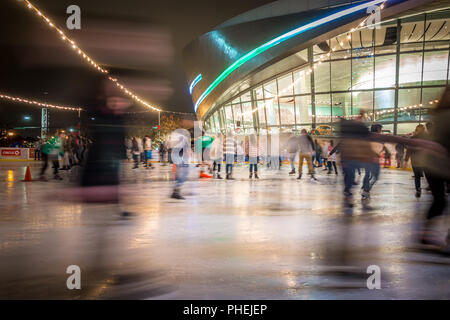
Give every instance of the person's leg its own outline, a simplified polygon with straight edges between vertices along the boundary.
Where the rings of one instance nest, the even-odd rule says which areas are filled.
[[[138,168],[139,164],[139,158],[138,160],[139,155],[138,154],[134,154],[132,155],[134,162],[134,167],[132,168]]]
[[[433,232],[433,223],[435,220],[435,218],[441,216],[444,212],[446,205],[445,180],[430,173],[426,173],[425,176],[428,182],[431,192],[433,196],[433,201],[427,213],[425,221],[423,227],[423,233],[419,239],[422,244],[432,244],[440,246],[444,245],[444,241]],[[448,241],[450,233],[448,232],[446,241]]]
[[[295,165],[294,160],[295,162],[295,155],[297,154],[293,153],[290,153],[289,158],[291,168],[291,172],[294,172],[295,174]]]
[[[371,164],[371,167],[370,174],[371,172],[370,179],[369,191],[371,191],[372,188],[379,178],[380,170],[380,166],[378,162],[376,163]]]
[[[48,154],[43,153],[42,156],[43,162],[43,166],[41,170],[41,174],[39,175],[44,176],[45,174],[46,169],[47,171],[48,163]]]
[[[335,174],[337,175],[338,174],[337,169],[336,161],[333,161],[332,164],[334,168]]]
[[[308,153],[307,155],[306,153],[306,159],[308,167],[308,172],[310,175],[314,175],[314,171],[313,160],[312,155]]]
[[[371,171],[370,164],[368,163],[366,163],[364,168],[365,172],[365,174],[363,178],[363,189],[365,192],[369,192],[370,190],[370,183]]]
[[[54,176],[58,176],[59,163],[58,158],[54,159],[53,162]]]
[[[188,166],[184,164],[176,164],[176,172],[175,176],[176,176],[175,186],[172,194],[171,197],[177,199],[184,199],[184,197],[180,195],[180,190],[183,183],[187,180],[188,172]]]
[[[415,166],[413,166],[414,180],[415,188],[416,192],[415,194],[418,199],[421,195],[421,179],[423,176],[423,169]]]
[[[445,184],[445,180],[440,178],[433,175],[427,174],[427,178],[433,197],[433,201],[431,206],[427,214],[427,219],[428,221],[434,218],[442,215],[446,206]]]
[[[299,153],[299,163],[298,170],[299,176],[302,175],[302,171],[303,163],[305,158],[305,154],[303,153]]]
[[[322,159],[323,163],[323,167],[324,167],[323,171],[327,171],[328,169],[328,159],[326,158],[324,158]]]
[[[344,183],[345,187],[344,189],[344,193],[351,193],[351,188],[353,187],[355,176],[355,164],[351,161],[347,161],[343,163],[344,175]]]

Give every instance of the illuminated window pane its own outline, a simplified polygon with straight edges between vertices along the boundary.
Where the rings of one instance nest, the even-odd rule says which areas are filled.
[[[277,101],[270,100],[266,100],[266,109],[267,121],[269,126],[278,125],[280,124],[279,119],[279,114],[278,105]]]
[[[435,107],[436,103],[440,100],[445,90],[445,87],[439,87],[437,88],[423,88],[422,91],[422,104],[423,106],[421,112],[421,119],[422,121],[426,121],[430,119],[429,112],[428,110]]]
[[[368,113],[372,120],[373,116],[372,114],[373,110],[373,91],[361,91],[359,92],[352,92],[353,97],[352,100],[353,105],[352,110],[352,114],[355,115],[359,114],[361,109],[366,113]]]
[[[318,123],[331,122],[331,99],[330,94],[317,94],[319,95],[315,95],[315,112],[316,122]]]
[[[332,50],[331,55],[331,59],[345,59],[350,58],[351,53],[350,49],[351,47],[351,43],[350,45],[351,39],[347,39],[347,35],[344,34],[330,39],[330,45]]]
[[[375,57],[375,88],[393,87],[395,85],[396,65],[395,60],[395,55],[390,55],[384,56]]]
[[[215,126],[217,132],[221,130],[222,129],[220,125],[219,116],[219,112],[215,112],[214,114],[214,118]]]
[[[400,55],[399,78],[399,87],[413,86],[417,86],[421,84],[422,66],[422,52],[418,53],[414,53],[402,54]]]
[[[397,21],[390,21],[392,22],[382,23],[379,29],[375,28],[375,53],[377,54],[396,53],[396,47],[395,43],[397,42]]]
[[[225,111],[225,115],[226,129],[229,130],[231,129],[232,131],[234,128],[233,121],[233,117],[232,110],[230,105],[226,105],[224,109]]]
[[[256,88],[253,91],[254,98],[255,100],[259,100],[264,98],[263,95],[263,91],[261,86]]]
[[[264,101],[259,101],[257,102],[258,110],[258,118],[260,126],[266,126],[265,106],[265,105]]]
[[[295,97],[296,117],[296,122],[297,124],[301,124],[312,123],[312,111],[311,100],[311,96],[307,95],[309,96],[299,96]]]
[[[404,123],[402,124],[398,124],[397,127],[397,134],[400,135],[404,135],[409,134],[414,132],[416,127],[419,124],[417,123]]]
[[[424,26],[425,14],[420,14],[422,15],[417,15],[412,17],[406,18],[401,20],[401,25],[402,27],[400,31],[400,41],[402,44],[409,43],[409,44],[416,43],[423,41],[423,36],[425,28]]]
[[[245,127],[253,127],[253,113],[252,106],[250,102],[244,102],[246,103],[242,103],[243,119],[244,128]]]
[[[325,62],[319,65],[318,65],[316,69],[314,69],[314,79],[315,91],[318,92],[326,92],[330,91],[330,64],[329,62]]]
[[[427,14],[427,22],[431,24],[427,29],[425,37],[425,49],[448,49],[449,45],[449,33],[448,26],[450,22],[450,10],[446,10]]]
[[[265,99],[273,97],[276,95],[277,95],[277,85],[275,80],[273,80],[268,83],[263,85],[264,91],[264,95]]]
[[[424,62],[423,85],[437,85],[446,84],[447,73],[448,63],[448,51],[438,51],[434,52],[424,52]]]
[[[242,118],[241,105],[239,104],[235,105],[233,105],[233,111],[235,126],[237,128],[242,126]]]
[[[251,91],[249,91],[241,95],[241,101],[243,102],[247,102],[251,101]]]
[[[351,60],[350,59],[346,60],[335,61],[331,62],[331,79],[332,91],[348,91],[351,86]]]
[[[394,119],[395,94],[395,90],[382,90],[374,92],[375,98],[375,121],[393,121]]]
[[[307,74],[306,69],[302,69],[304,70],[298,70],[293,72],[294,80],[294,90],[295,94],[301,94],[310,93],[311,91],[311,85],[310,74]]]
[[[295,116],[294,99],[293,97],[289,97],[287,98],[280,98],[279,101],[280,105],[280,109],[281,125],[291,125],[295,124]]]
[[[281,96],[293,95],[293,88],[292,84],[293,84],[292,78],[292,74],[290,73],[280,78],[278,78],[278,95]]]
[[[357,58],[353,59],[352,64],[353,62],[352,69],[352,80],[353,90],[369,89],[373,89],[374,72],[373,68],[374,60],[372,56],[368,58]]]
[[[421,91],[419,87],[418,89],[399,89],[398,113],[397,118],[398,116],[398,121],[411,121],[420,119],[420,106],[419,108]]]
[[[350,93],[336,93],[332,95],[332,118],[333,122],[338,120],[339,117],[345,117],[347,118],[350,114],[351,116],[351,97]]]

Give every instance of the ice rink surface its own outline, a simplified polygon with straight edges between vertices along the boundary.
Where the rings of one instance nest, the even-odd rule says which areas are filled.
[[[39,163],[28,162],[0,162],[0,298],[63,299],[77,298],[90,299],[115,298],[140,299],[450,299],[450,257],[418,251],[413,244],[414,232],[430,204],[431,195],[425,191],[419,201],[415,199],[412,172],[383,168],[380,179],[372,191],[371,211],[363,210],[360,200],[360,185],[354,187],[355,205],[352,211],[342,209],[342,175],[328,175],[320,168],[316,169],[318,182],[310,181],[304,172],[302,180],[288,174],[287,164],[280,171],[259,167],[260,180],[248,180],[248,166],[234,167],[234,180],[198,179],[198,168],[190,169],[190,178],[181,189],[186,200],[169,199],[173,185],[171,167],[155,165],[154,169],[131,169],[131,163],[125,163],[122,168],[121,205],[81,203],[68,196],[76,185],[77,167],[61,173],[64,181],[22,182],[26,166],[30,165],[33,179],[38,179]],[[78,265],[81,271],[81,290],[67,290],[68,265]],[[379,266],[381,273],[381,289],[368,290],[366,283],[370,264]],[[444,236],[449,224],[447,218],[442,218],[438,226]],[[123,210],[132,213],[129,217],[121,217]],[[361,182],[362,176],[357,176],[357,182]]]

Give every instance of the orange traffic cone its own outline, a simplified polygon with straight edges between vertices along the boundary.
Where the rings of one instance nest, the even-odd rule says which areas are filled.
[[[172,172],[176,172],[176,166],[177,165],[173,164]]]
[[[212,178],[212,176],[205,173],[206,172],[201,171],[200,174],[200,178]]]
[[[25,182],[29,182],[33,181],[31,176],[31,172],[29,166],[27,166],[25,175],[25,179],[21,181]]]

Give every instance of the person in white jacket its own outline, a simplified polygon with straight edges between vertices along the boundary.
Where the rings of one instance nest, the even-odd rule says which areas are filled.
[[[253,170],[254,172],[255,179],[259,179],[257,171],[258,171],[258,165],[259,147],[256,135],[252,134],[250,137],[249,144],[249,162],[250,166],[249,168],[250,172],[249,174],[249,178],[252,179],[253,174]]]
[[[221,179],[222,179],[221,175],[220,174],[221,170],[221,166],[223,159],[223,137],[221,133],[220,132],[214,140],[213,140],[210,152],[211,159],[213,160],[213,174],[214,178]],[[217,169],[217,174],[216,171],[216,167]]]
[[[240,141],[237,145],[236,149],[237,159],[237,163],[240,165],[242,165],[244,162],[245,151],[244,146],[244,141]]]

